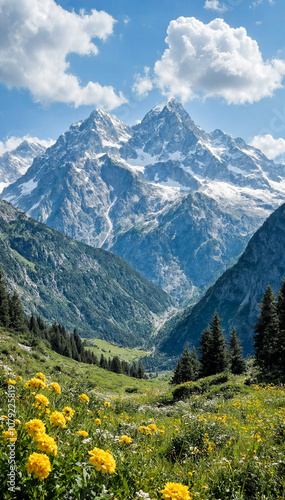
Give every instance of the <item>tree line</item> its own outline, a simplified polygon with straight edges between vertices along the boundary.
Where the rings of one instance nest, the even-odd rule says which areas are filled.
[[[244,372],[246,367],[242,352],[242,348],[235,327],[231,332],[229,345],[226,342],[221,325],[222,320],[219,317],[218,312],[216,312],[209,324],[209,327],[204,330],[199,341],[198,356],[195,347],[191,352],[188,344],[185,348],[181,357],[176,364],[171,381],[172,384],[177,384],[192,380],[194,381],[200,378],[216,374],[228,370],[235,374],[240,374]]]
[[[242,374],[247,367],[243,356],[241,344],[235,328],[232,329],[228,344],[224,336],[218,312],[215,313],[207,328],[203,331],[199,341],[198,356],[195,348],[190,351],[188,344],[183,352],[174,369],[171,383],[177,384],[216,374],[227,370],[234,374]],[[269,376],[273,378],[285,376],[285,278],[276,298],[270,285],[266,289],[260,304],[260,312],[255,326],[253,338],[254,360],[255,365],[260,371],[262,375]]]
[[[106,359],[102,354],[100,360],[97,357],[91,350],[86,347],[75,328],[70,334],[63,325],[55,322],[50,326],[40,317],[36,317],[33,313],[28,319],[24,313],[20,299],[16,291],[10,295],[3,279],[1,267],[0,269],[0,326],[11,329],[16,332],[26,333],[30,335],[30,341],[32,346],[36,346],[41,340],[51,349],[59,354],[73,359],[79,362],[90,364],[94,364],[100,367],[116,373],[120,373],[137,378],[146,378],[145,371],[142,362],[130,364],[123,360],[121,361],[118,356]]]
[[[280,376],[285,376],[285,279],[284,278],[276,298],[273,292],[272,287],[268,285],[263,296],[260,306],[260,312],[258,320],[255,326],[254,344],[255,358],[256,365],[264,375]]]

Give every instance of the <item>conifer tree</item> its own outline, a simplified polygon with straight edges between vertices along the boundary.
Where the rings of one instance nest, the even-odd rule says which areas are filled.
[[[201,338],[199,341],[200,346],[198,350],[199,350],[200,356],[199,360],[200,362],[200,373],[203,378],[212,374],[211,363],[211,355],[213,347],[212,346],[212,334],[209,328],[205,328],[202,333]]]
[[[20,301],[19,297],[16,291],[15,290],[11,298],[10,296],[9,303],[9,307],[10,325],[9,323],[10,328],[14,329],[18,331],[22,332],[26,330],[26,319],[24,315],[22,305]]]
[[[115,373],[122,373],[122,369],[120,360],[118,356],[114,356],[111,362],[111,371]]]
[[[197,352],[195,348],[195,346],[192,350],[191,356],[193,373],[193,380],[197,380],[199,378],[200,370],[200,363],[198,359]]]
[[[245,360],[243,359],[242,348],[240,342],[238,338],[237,333],[235,328],[234,327],[230,335],[229,352],[230,371],[234,374],[237,375],[241,374],[245,371],[246,367]]]
[[[10,320],[9,313],[9,299],[5,284],[3,279],[1,267],[0,270],[0,326],[7,327],[9,327]]]
[[[285,375],[285,279],[283,279],[281,288],[278,293],[277,302],[277,310],[279,321],[279,331],[278,340],[277,345],[278,343],[278,349],[276,362],[278,367],[279,372],[283,375]]]
[[[182,382],[186,382],[192,380],[193,380],[193,369],[192,360],[190,352],[190,351],[188,343],[184,350],[181,357],[181,374]]]
[[[174,369],[173,375],[171,380],[171,384],[173,384],[177,385],[183,382],[182,379],[181,367],[181,363],[180,359],[179,359]]]
[[[228,368],[228,356],[226,342],[221,326],[221,319],[216,311],[211,322],[210,320],[210,328],[212,335],[212,353],[211,358],[212,370],[212,374],[214,374],[222,372]]]
[[[145,370],[141,360],[140,359],[138,366],[137,375],[139,379],[143,379],[146,378]]]
[[[189,381],[195,380],[199,377],[200,365],[199,361],[198,361],[196,352],[195,348],[190,352],[188,343],[183,352],[181,357],[178,361],[174,369],[173,375],[171,381],[172,384],[178,384],[183,383]]]
[[[276,362],[276,358],[278,350],[279,326],[279,322],[274,294],[270,285],[268,285],[265,292],[260,305],[260,312],[258,320],[255,326],[254,344],[255,356],[255,361],[257,365],[263,372],[267,373],[272,371]]]
[[[135,363],[133,362],[130,369],[130,376],[136,378],[137,378],[137,368]]]
[[[29,325],[29,329],[33,336],[38,337],[40,336],[40,331],[39,324],[37,320],[33,314],[30,317]]]

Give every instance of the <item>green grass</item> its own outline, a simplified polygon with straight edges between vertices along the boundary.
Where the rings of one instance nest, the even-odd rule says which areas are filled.
[[[25,338],[17,338],[2,329],[0,333],[0,386],[6,390],[8,378],[15,380],[15,404],[17,423],[16,459],[17,467],[16,482],[18,489],[13,492],[8,491],[9,456],[7,415],[8,411],[7,391],[2,389],[0,399],[0,418],[4,434],[0,435],[0,476],[3,500],[92,500],[137,500],[142,497],[148,500],[187,500],[191,499],[212,500],[285,500],[285,386],[268,386],[249,385],[245,376],[235,376],[225,373],[172,387],[163,379],[139,380],[114,374],[93,366],[88,366],[58,355],[41,345],[27,352],[17,342],[24,343]],[[38,448],[41,437],[34,438],[28,435],[24,425],[34,417],[44,422],[48,436],[53,438],[58,450],[56,456]],[[51,464],[51,469],[43,481],[27,470],[26,464],[33,453],[45,453]],[[107,466],[111,453],[117,467],[104,473],[90,461],[89,451],[94,450],[94,454],[101,453],[98,449],[107,452]],[[62,411],[67,406],[76,411],[63,429],[51,423],[50,416],[54,411]],[[48,385],[44,389],[25,387],[26,380],[36,376],[37,372],[44,373]],[[168,482],[177,484],[181,493],[180,497],[162,492]],[[39,392],[48,398],[48,414],[44,405],[37,409],[35,397]],[[52,389],[51,382],[58,382],[62,392],[56,395]],[[78,396],[83,393],[88,396],[89,402],[83,402]],[[77,431],[85,431],[89,436],[79,437]],[[120,441],[123,435],[132,442]],[[131,393],[129,389],[138,391]]]
[[[60,375],[61,380],[67,385],[74,380],[84,380],[85,384],[90,388],[94,388],[98,387],[103,390],[112,391],[116,393],[124,393],[125,389],[136,388],[139,392],[143,392],[148,388],[155,388],[157,383],[157,379],[142,380],[134,378],[121,374],[116,374],[100,368],[96,366],[78,362],[72,359],[62,356],[51,350],[42,342],[37,346],[28,351],[18,344],[30,345],[25,335],[15,337],[12,332],[10,333],[0,327],[0,368],[6,367],[11,373],[14,372],[24,377],[31,377],[35,372],[44,370],[49,375]],[[112,345],[117,356],[120,349]],[[167,387],[167,381],[161,381],[164,387]],[[130,351],[132,349],[121,349],[124,353]],[[110,346],[107,342],[102,341],[103,345]]]
[[[102,353],[106,358],[111,357],[118,356],[122,359],[129,362],[138,361],[141,357],[145,357],[151,353],[142,349],[130,348],[126,348],[118,346],[114,344],[101,339],[88,339],[88,348],[90,348],[99,359]]]

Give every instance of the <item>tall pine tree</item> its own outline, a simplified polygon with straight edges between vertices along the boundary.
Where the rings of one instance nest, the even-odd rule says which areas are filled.
[[[229,352],[230,371],[234,374],[237,375],[241,374],[245,371],[246,367],[245,361],[243,358],[242,348],[240,342],[238,338],[237,333],[235,328],[234,327],[230,335]]]
[[[9,313],[9,297],[6,288],[6,286],[3,279],[1,267],[0,269],[0,326],[7,327],[9,327],[10,320]]]
[[[281,288],[278,293],[277,302],[277,310],[279,321],[279,328],[278,343],[277,341],[278,347],[277,358],[276,360],[278,367],[279,372],[283,375],[285,375],[285,279],[283,279]]]
[[[265,292],[260,305],[260,313],[255,328],[254,343],[255,357],[255,361],[258,367],[265,373],[270,373],[274,368],[278,351],[279,325],[279,320],[277,312],[277,308],[274,294],[270,285],[268,285]]]

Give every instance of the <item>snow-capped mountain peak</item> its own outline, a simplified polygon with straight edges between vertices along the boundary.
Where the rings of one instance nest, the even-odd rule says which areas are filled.
[[[285,175],[284,167],[278,166],[240,138],[234,139],[220,130],[208,134],[195,124],[178,100],[171,99],[149,111],[139,124],[129,127],[108,112],[95,110],[87,119],[72,125],[41,158],[36,158],[26,174],[3,192],[3,197],[35,218],[70,236],[95,246],[102,246],[127,260],[140,272],[180,300],[199,295],[242,252],[251,235],[274,209],[284,201]]]

